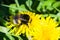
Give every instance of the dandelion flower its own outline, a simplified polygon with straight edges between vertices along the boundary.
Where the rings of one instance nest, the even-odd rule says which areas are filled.
[[[31,36],[33,31],[34,33],[35,27],[36,29],[38,25],[39,28],[40,19],[38,19],[42,16],[41,15],[33,13],[28,11],[29,12],[23,11],[25,12],[20,12],[16,15],[14,16],[10,16],[10,22],[6,23],[10,25],[7,25],[7,29],[8,28],[11,30],[8,32],[13,33],[16,35],[26,34],[27,38],[30,34]],[[27,20],[26,21],[26,19],[27,19]],[[34,28],[34,29],[33,30],[33,28]]]
[[[14,33],[16,35],[26,34],[27,37],[28,39],[28,40],[58,40],[60,38],[60,27],[57,27],[58,25],[58,23],[53,19],[50,16],[45,18],[38,14],[36,14],[28,11],[27,13],[25,10],[24,12],[20,12],[17,14],[18,16],[12,16],[10,17],[10,22],[8,22],[10,24],[7,26],[10,29],[10,33]],[[27,18],[25,19],[25,18]],[[26,19],[28,19],[26,20]]]
[[[37,30],[35,31],[38,33],[35,33],[31,34],[35,36],[31,38],[33,39],[31,40],[58,40],[60,37],[60,27],[56,27],[58,26],[58,23],[55,21],[53,21],[55,20],[50,17],[47,17],[46,19],[43,17],[41,17],[40,21],[40,25],[39,26],[41,27]]]

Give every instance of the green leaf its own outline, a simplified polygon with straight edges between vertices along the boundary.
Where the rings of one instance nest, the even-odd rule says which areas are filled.
[[[58,14],[57,12],[57,17],[59,17],[60,19],[60,11]]]
[[[9,28],[8,30],[6,27],[0,26],[0,32],[7,33],[8,33]]]
[[[53,14],[49,14],[49,16],[53,17],[57,17],[57,16]]]
[[[15,40],[10,34],[6,34],[7,37],[11,40]]]
[[[9,10],[11,15],[12,14],[15,15],[15,11],[17,10],[16,4],[10,4]]]
[[[46,0],[49,1],[57,1],[55,0]]]
[[[4,38],[2,39],[7,40],[17,40],[15,39],[20,40],[24,40],[19,36],[15,36],[8,33],[6,33],[0,32],[0,39]],[[14,36],[14,37],[13,38],[13,36]]]
[[[11,4],[9,9],[11,14],[15,15],[16,13],[14,12],[19,11],[27,11],[27,9],[26,9],[24,4],[23,6],[23,4],[18,7],[16,7],[16,4]]]
[[[42,11],[40,10],[43,4],[43,2],[40,2],[37,8],[38,11]]]
[[[4,40],[2,39],[7,40],[14,40],[14,38],[10,35],[8,33],[6,34],[2,32],[0,32],[0,39]],[[8,35],[8,36],[7,37],[7,35]]]
[[[49,14],[44,14],[41,16],[47,17],[48,15]]]
[[[11,36],[13,35],[9,34],[8,30],[10,29],[5,28],[7,27],[0,26],[0,37],[1,37],[5,40],[11,39],[9,40],[15,40],[17,38],[12,37],[15,35]],[[14,36],[17,37],[18,39],[19,40],[23,40],[20,36]]]
[[[5,36],[3,39],[4,40],[6,40]]]
[[[60,7],[60,1],[56,2],[53,4],[54,9],[56,7]]]
[[[19,40],[24,40],[19,36],[17,36]]]
[[[59,1],[55,3],[54,2],[53,8],[59,12],[60,12],[60,9],[57,8],[60,8],[60,1]]]
[[[25,5],[21,4],[23,5],[19,6],[18,10],[19,8],[19,11],[28,11],[25,7]]]
[[[44,13],[47,9],[49,10],[53,10],[53,9],[52,5],[54,1],[41,1],[38,6],[37,9],[38,11],[42,11],[40,10],[41,8]],[[44,10],[45,10],[45,11],[44,12]]]
[[[56,15],[60,23],[60,12],[58,13],[56,14],[58,15]]]
[[[32,4],[32,0],[28,0],[27,2],[26,0],[26,4],[30,10],[32,10],[31,6]]]
[[[56,21],[58,17],[56,16],[58,15],[53,14],[49,14],[49,16],[54,18],[55,22]]]

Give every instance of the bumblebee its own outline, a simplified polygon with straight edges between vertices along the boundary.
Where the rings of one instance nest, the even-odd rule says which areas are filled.
[[[19,23],[18,20],[22,21],[21,22],[20,25],[24,24],[28,25],[28,24],[30,17],[29,15],[25,14],[19,14],[21,15],[17,15],[13,17],[14,21],[13,19],[14,23],[14,24],[18,24]]]

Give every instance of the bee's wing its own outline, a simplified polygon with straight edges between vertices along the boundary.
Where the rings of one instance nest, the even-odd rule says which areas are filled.
[[[26,19],[20,18],[20,20],[24,21],[28,21]]]

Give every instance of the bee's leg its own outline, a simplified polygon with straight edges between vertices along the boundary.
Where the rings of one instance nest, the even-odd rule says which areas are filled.
[[[15,26],[13,27],[12,28],[8,30],[8,32],[12,29],[14,29]]]
[[[32,20],[32,18],[30,21],[31,24]]]
[[[23,24],[22,23],[17,26],[19,27]]]
[[[29,27],[28,22],[26,25]]]

